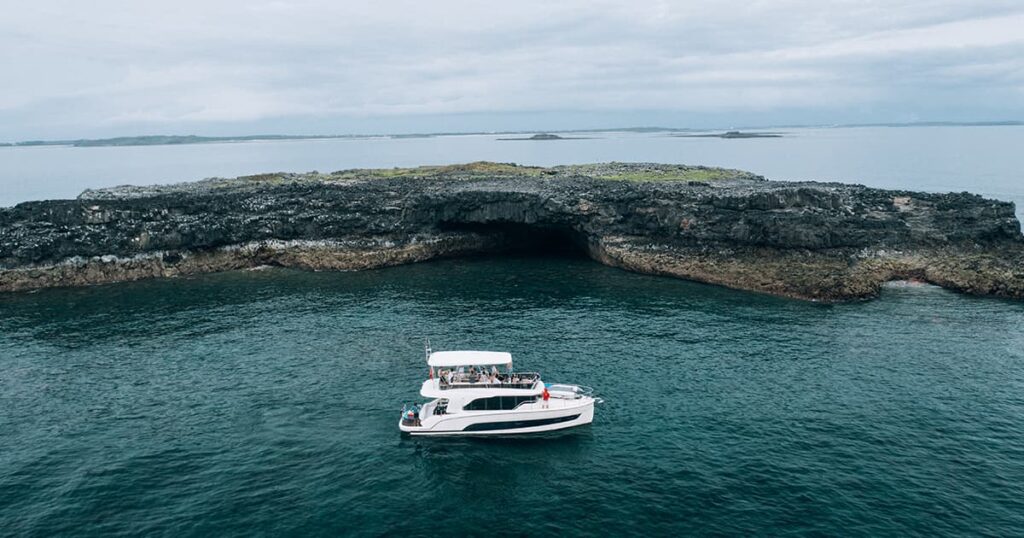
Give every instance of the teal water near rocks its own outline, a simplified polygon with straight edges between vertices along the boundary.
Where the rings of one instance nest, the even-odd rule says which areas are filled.
[[[358,273],[304,273],[274,269],[0,296],[0,534],[5,535],[485,535],[759,534],[776,535],[1021,535],[1024,530],[1024,311],[1022,303],[968,297],[927,286],[892,286],[873,302],[826,306],[623,272],[580,259],[526,258],[441,261]],[[542,370],[546,380],[591,384],[604,399],[592,426],[552,437],[516,439],[408,439],[397,432],[398,411],[415,393],[426,371],[421,345],[426,335],[437,348],[486,348],[512,351],[520,368]]]

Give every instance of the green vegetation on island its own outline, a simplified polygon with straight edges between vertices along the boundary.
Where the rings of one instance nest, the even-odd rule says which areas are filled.
[[[749,172],[733,169],[699,166],[647,163],[620,163],[616,162],[542,167],[481,161],[471,163],[400,168],[360,169],[340,170],[328,173],[315,172],[299,173],[278,172],[244,176],[236,178],[213,178],[199,182],[182,184],[186,188],[201,186],[205,188],[242,188],[260,186],[309,183],[327,184],[343,182],[404,179],[423,180],[514,180],[543,178],[552,179],[575,177],[614,181],[653,182],[681,181],[686,182],[708,182],[732,180],[766,181],[763,177]],[[148,192],[158,190],[175,190],[176,185],[164,186],[130,187],[126,189]]]
[[[679,165],[655,165],[624,163],[610,163],[594,165],[577,165],[572,167],[580,173],[600,179],[632,181],[677,181],[706,182],[737,179],[764,179],[759,176],[740,170],[712,167]]]
[[[408,168],[362,169],[342,170],[327,174],[317,174],[316,179],[324,181],[371,179],[414,178],[428,179],[439,178],[467,179],[535,177],[557,177],[580,176],[608,180],[641,181],[694,181],[701,182],[736,179],[764,180],[761,176],[739,170],[713,167],[646,163],[620,163],[616,162],[557,166],[551,168],[518,165],[513,163],[478,162],[438,166],[424,166]]]

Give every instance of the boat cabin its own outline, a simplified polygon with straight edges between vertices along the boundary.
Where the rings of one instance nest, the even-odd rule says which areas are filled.
[[[524,403],[533,402],[543,393],[544,385],[538,372],[518,372],[513,370],[511,353],[502,352],[476,351],[443,351],[430,353],[428,357],[429,377],[424,381],[420,392],[422,396],[436,400],[430,410],[434,413],[448,413],[464,411],[514,410]]]

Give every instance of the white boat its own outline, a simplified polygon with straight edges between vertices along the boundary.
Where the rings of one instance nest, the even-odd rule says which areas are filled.
[[[589,387],[566,384],[545,384],[537,372],[514,372],[511,353],[484,351],[452,351],[432,352],[427,348],[429,378],[423,382],[420,392],[429,402],[404,406],[399,424],[401,432],[419,436],[513,435],[553,431],[592,423],[596,399]]]

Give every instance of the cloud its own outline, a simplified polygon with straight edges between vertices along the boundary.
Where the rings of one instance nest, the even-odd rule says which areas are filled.
[[[718,1],[522,1],[503,3],[452,0],[357,3],[322,0],[146,3],[102,0],[94,2],[39,0],[6,9],[0,24],[0,66],[6,78],[0,89],[0,133],[17,138],[45,132],[79,136],[96,131],[132,133],[140,127],[177,130],[215,126],[245,130],[280,120],[292,126],[319,125],[322,119],[393,118],[455,114],[504,115],[528,111],[591,111],[595,114],[629,111],[665,111],[730,121],[767,115],[854,122],[864,110],[892,111],[921,116],[940,111],[970,114],[1015,114],[1024,110],[1024,7],[1017,2],[913,1],[899,3],[876,0],[818,2],[807,0],[754,1],[730,6]]]

